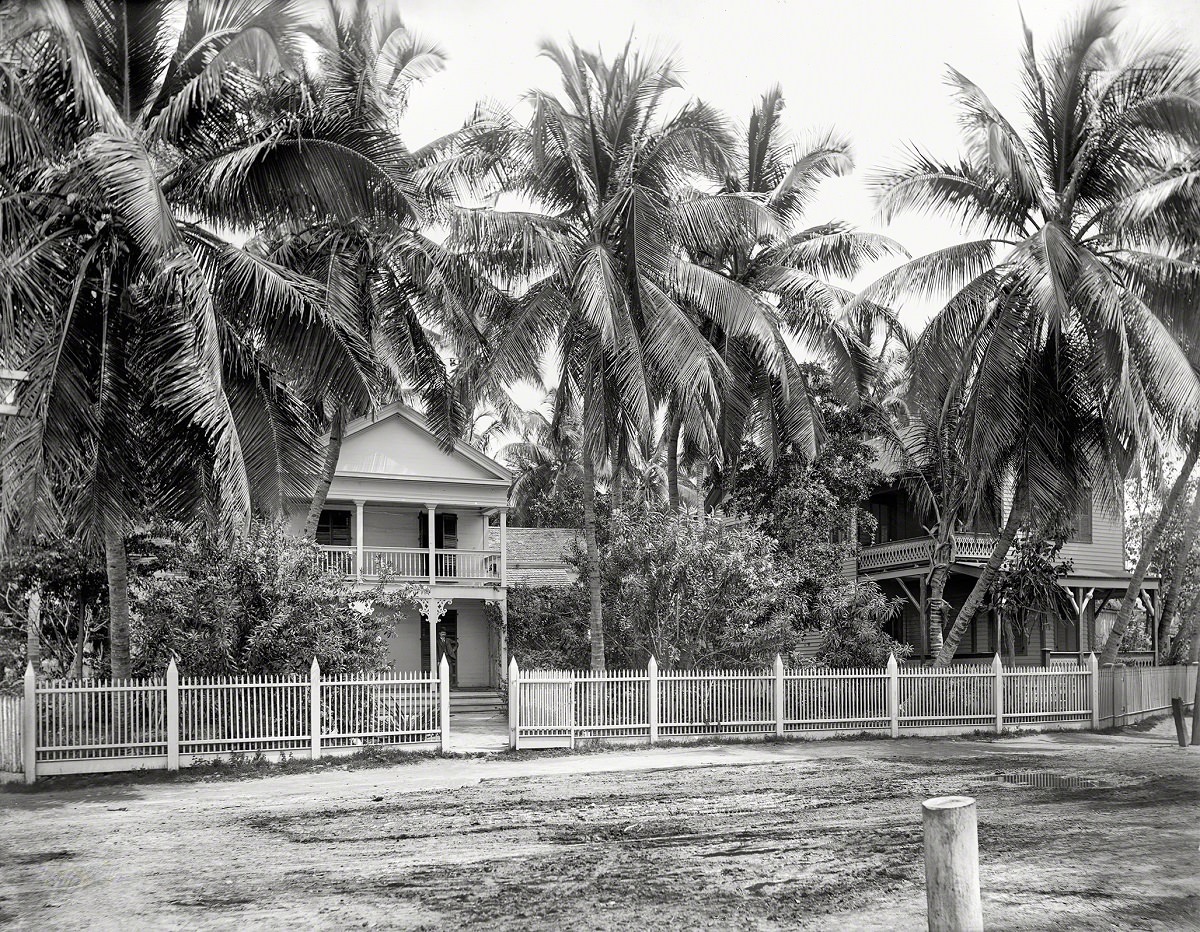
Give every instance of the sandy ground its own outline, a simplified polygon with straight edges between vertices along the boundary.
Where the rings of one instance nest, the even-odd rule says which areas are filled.
[[[985,921],[993,929],[1200,929],[1200,752],[1178,749],[1166,723],[1148,732],[1113,736],[1068,734],[989,741],[948,740],[850,741],[633,750],[584,755],[428,761],[404,766],[291,774],[251,780],[131,785],[0,795],[0,923],[27,929],[125,928],[399,928],[536,929],[740,928],[916,929],[925,927],[919,802],[930,796],[962,792],[978,798]],[[1104,787],[1041,789],[999,784],[998,773],[1028,771],[1100,778]]]

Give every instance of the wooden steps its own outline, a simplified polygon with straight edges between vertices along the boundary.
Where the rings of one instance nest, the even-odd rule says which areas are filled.
[[[450,693],[450,714],[473,712],[499,712],[504,711],[504,705],[496,689],[476,689],[462,690],[452,689]]]

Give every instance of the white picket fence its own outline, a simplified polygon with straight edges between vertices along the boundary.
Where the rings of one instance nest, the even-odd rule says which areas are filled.
[[[1193,696],[1198,667],[1098,669],[1094,654],[1083,664],[1058,663],[1048,668],[1003,668],[998,656],[990,666],[958,665],[944,668],[900,667],[893,657],[886,668],[786,670],[780,657],[769,671],[697,670],[660,670],[652,657],[646,670],[568,671],[522,671],[514,658],[509,667],[509,738],[511,748],[572,747],[580,740],[634,739],[651,742],[683,737],[775,735],[779,737],[877,732],[896,737],[902,734],[954,734],[1034,725],[1053,728],[1098,728],[1127,724],[1169,708],[1172,696]]]
[[[436,677],[422,672],[323,676],[315,659],[307,676],[181,677],[173,661],[164,678],[108,681],[64,680],[38,682],[31,666],[26,672],[23,696],[0,695],[0,774],[22,775],[27,783],[46,775],[143,769],[173,769],[230,755],[259,754],[276,760],[288,756],[318,759],[324,755],[351,753],[369,745],[417,749],[446,746],[449,729],[449,667],[444,657]]]

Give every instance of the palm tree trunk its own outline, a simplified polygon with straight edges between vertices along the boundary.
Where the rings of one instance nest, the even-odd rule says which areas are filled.
[[[600,560],[598,548],[595,503],[596,494],[594,461],[585,443],[581,452],[583,471],[583,518],[589,593],[589,629],[592,670],[605,670],[605,653],[601,589]]]
[[[27,660],[33,667],[35,671],[40,669],[41,654],[40,645],[41,615],[41,604],[42,598],[40,589],[34,588],[30,594],[27,611]]]
[[[106,522],[104,542],[109,598],[109,631],[111,676],[115,679],[122,679],[131,677],[130,621],[127,555],[123,536],[114,524]]]
[[[1002,648],[1009,666],[1015,666],[1015,634],[1010,619],[1006,613],[998,613],[1000,617],[1001,628]]]
[[[1160,540],[1177,507],[1200,453],[1200,431],[1196,432],[1186,458],[1155,523],[1147,537],[1143,540],[1139,558],[1131,576],[1117,617],[1105,643],[1100,660],[1101,664],[1115,663],[1119,648],[1136,605],[1137,598]]]
[[[928,633],[929,655],[935,657],[940,653],[943,646],[943,634],[946,604],[943,597],[954,555],[953,523],[943,520],[938,526],[930,559],[930,571],[927,578],[928,597],[924,608]]]
[[[959,642],[978,611],[1012,545],[1023,516],[1023,511],[1019,506],[1021,494],[1019,489],[1007,518],[987,563],[958,614],[935,661],[935,666],[947,666],[953,661]]]
[[[623,509],[623,491],[624,475],[619,464],[614,464],[612,477],[610,483],[610,504],[613,511],[618,511]]]
[[[327,445],[321,474],[310,505],[304,528],[303,537],[310,539],[315,538],[318,525],[337,466],[343,441],[347,413],[344,407],[338,406],[334,413],[330,426],[330,435]]]
[[[1172,569],[1172,573],[1165,590],[1162,594],[1161,609],[1158,630],[1158,642],[1161,656],[1167,656],[1170,643],[1170,630],[1187,573],[1187,567],[1198,536],[1200,532],[1200,488],[1198,488],[1190,507],[1180,542],[1176,549]]]
[[[1181,612],[1183,619],[1178,634],[1172,640],[1166,663],[1176,664],[1185,662],[1185,651],[1191,652],[1191,662],[1196,662],[1196,654],[1200,647],[1200,614],[1197,614],[1197,603],[1200,598],[1200,594],[1193,593],[1187,604]]]
[[[679,437],[682,425],[682,412],[672,403],[668,424],[666,440],[666,473],[668,488],[669,506],[672,511],[678,511],[680,506],[679,477]]]

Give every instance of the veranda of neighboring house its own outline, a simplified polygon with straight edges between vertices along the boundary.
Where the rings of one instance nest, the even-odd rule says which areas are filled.
[[[449,646],[452,685],[463,689],[497,687],[507,663],[502,625],[492,621],[506,612],[506,512],[512,476],[507,469],[466,444],[456,443],[452,452],[443,448],[420,414],[402,404],[392,404],[347,426],[336,471],[318,525],[317,540],[328,563],[364,589],[375,587],[383,575],[387,583],[420,584],[427,592],[424,610],[392,613],[388,654],[394,670],[429,670],[437,665],[440,634]],[[292,517],[293,530],[302,530],[309,503],[296,502]],[[491,537],[488,525],[494,518],[498,524]]]
[[[1062,548],[1059,559],[1072,562],[1072,571],[1060,581],[1075,606],[1079,620],[1041,609],[1041,621],[1032,623],[1027,631],[1014,630],[1016,663],[1026,665],[1085,656],[1089,651],[1101,652],[1131,577],[1125,567],[1123,515],[1109,512],[1093,499],[1073,520],[1075,531]],[[928,599],[927,580],[934,543],[907,491],[895,477],[897,472],[880,463],[894,478],[872,494],[865,507],[878,522],[873,540],[861,548],[856,569],[858,578],[875,580],[887,594],[901,598],[903,611],[891,624],[891,636],[913,646],[913,659],[929,659],[928,629],[923,620]],[[956,532],[954,557],[943,600],[948,603],[946,629],[970,592],[992,552],[997,528],[981,522]],[[960,641],[956,658],[987,660],[1000,651],[1002,619],[996,610],[982,611]],[[1139,599],[1139,618],[1153,620],[1158,616],[1158,579],[1146,578]],[[1124,655],[1128,662],[1155,662],[1156,650]],[[1146,624],[1152,638],[1156,624]]]

